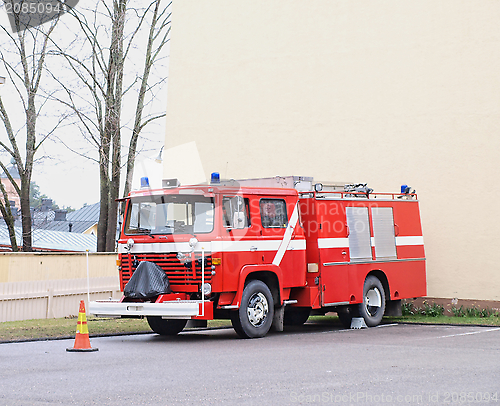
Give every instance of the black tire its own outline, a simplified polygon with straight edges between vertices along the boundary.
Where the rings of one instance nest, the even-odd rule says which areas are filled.
[[[231,312],[231,321],[234,329],[239,336],[243,338],[259,338],[265,336],[268,332],[273,322],[274,310],[274,304],[271,292],[266,284],[259,280],[253,280],[246,285],[243,292],[240,308],[238,310]]]
[[[183,330],[187,323],[187,320],[183,319],[163,319],[159,316],[147,316],[147,320],[150,327],[154,332],[160,335],[165,336],[172,336],[176,335]]]
[[[295,326],[299,326],[304,324],[310,316],[311,308],[305,307],[292,307],[288,308],[285,308],[284,321],[284,325]]]
[[[367,326],[372,327],[377,326],[381,321],[385,311],[386,302],[385,301],[385,293],[382,284],[378,278],[372,275],[365,279],[363,290],[363,302],[358,305],[359,312],[360,316],[364,319]]]

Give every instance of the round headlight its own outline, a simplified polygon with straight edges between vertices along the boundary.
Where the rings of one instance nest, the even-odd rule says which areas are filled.
[[[202,288],[204,296],[207,296],[211,294],[212,290],[211,284],[209,283],[205,283]]]
[[[130,239],[128,239],[126,244],[126,248],[129,250],[134,246],[135,242],[131,237]]]
[[[198,242],[198,239],[196,237],[192,237],[189,241],[189,246],[193,251],[196,246]]]

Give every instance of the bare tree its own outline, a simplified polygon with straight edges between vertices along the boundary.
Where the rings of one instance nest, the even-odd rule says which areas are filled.
[[[134,124],[128,152],[126,179],[124,190],[123,197],[127,197],[131,189],[138,139],[143,128],[149,123],[154,120],[166,116],[163,114],[150,116],[143,120],[142,116],[144,108],[146,94],[150,88],[148,82],[153,65],[168,40],[170,32],[170,13],[167,14],[167,18],[163,18],[163,14],[166,10],[161,10],[159,1],[155,2],[152,21],[156,21],[156,23],[151,25],[150,27],[145,56],[143,73],[137,101]]]
[[[145,7],[139,8],[136,2],[125,0],[98,0],[97,5],[92,12],[75,8],[70,12],[76,21],[86,43],[82,45],[78,37],[65,49],[58,47],[57,53],[64,58],[72,72],[77,76],[78,89],[87,95],[78,94],[73,87],[52,75],[59,83],[65,94],[55,97],[71,111],[82,134],[98,150],[98,157],[89,157],[99,162],[100,175],[100,218],[98,226],[98,251],[114,251],[116,234],[121,171],[124,166],[122,152],[125,143],[122,134],[126,126],[127,118],[122,118],[122,109],[125,95],[134,93],[136,104],[135,118],[129,142],[126,163],[127,170],[125,190],[127,194],[130,188],[139,135],[146,125],[159,118],[165,116],[164,112],[144,114],[145,106],[155,98],[156,88],[165,81],[166,77],[161,78],[150,84],[150,77],[155,62],[162,58],[162,50],[167,42],[170,28],[170,1],[148,0]],[[129,75],[126,66],[135,64],[140,34],[148,24],[149,28],[146,42],[143,67],[134,75]],[[83,57],[81,49],[88,50]]]
[[[0,28],[7,36],[8,40],[0,49],[0,62],[6,71],[10,84],[14,86],[17,96],[10,94],[6,96],[0,94],[0,118],[4,124],[7,140],[0,139],[0,148],[12,159],[20,175],[21,185],[17,185],[8,170],[6,165],[0,160],[0,166],[14,187],[20,198],[22,225],[22,245],[23,251],[32,251],[31,220],[29,194],[35,156],[41,145],[49,136],[51,131],[41,135],[37,134],[37,120],[46,102],[46,98],[40,98],[39,91],[46,69],[45,64],[49,49],[49,38],[57,23],[58,17],[45,25],[26,29],[26,25],[21,20],[20,14],[12,13],[16,34],[12,34],[5,26]],[[14,229],[14,222],[5,188],[3,183],[0,187],[4,201],[0,200],[0,210],[8,227],[13,251],[17,251]],[[24,118],[23,122],[16,126],[9,116],[9,112],[17,107],[17,101],[22,107]],[[11,0],[6,0],[4,4],[10,3],[11,7],[15,2]]]

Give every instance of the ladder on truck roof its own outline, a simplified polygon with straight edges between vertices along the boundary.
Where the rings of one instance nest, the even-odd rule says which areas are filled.
[[[211,184],[217,184],[222,186],[233,187],[243,186],[250,187],[286,188],[295,189],[301,192],[309,192],[315,190],[316,185],[321,185],[322,190],[335,191],[344,191],[345,183],[328,183],[330,184],[314,183],[313,177],[301,176],[276,176],[274,177],[243,179],[220,180],[219,182],[211,182]]]

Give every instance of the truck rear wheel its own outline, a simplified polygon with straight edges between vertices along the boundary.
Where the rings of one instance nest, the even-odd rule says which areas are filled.
[[[377,326],[381,321],[385,311],[386,302],[385,301],[385,293],[382,284],[378,278],[370,274],[365,280],[363,290],[363,303],[359,304],[359,315],[364,318],[366,325],[369,327]]]
[[[274,304],[271,292],[266,284],[259,280],[253,280],[246,285],[243,292],[240,308],[238,310],[231,312],[231,321],[234,329],[239,336],[243,338],[259,338],[265,336],[268,332],[272,324],[274,312]]]
[[[167,336],[171,336],[176,335],[183,330],[188,320],[182,319],[164,319],[160,316],[147,316],[147,320],[149,325],[154,332],[160,335]]]

